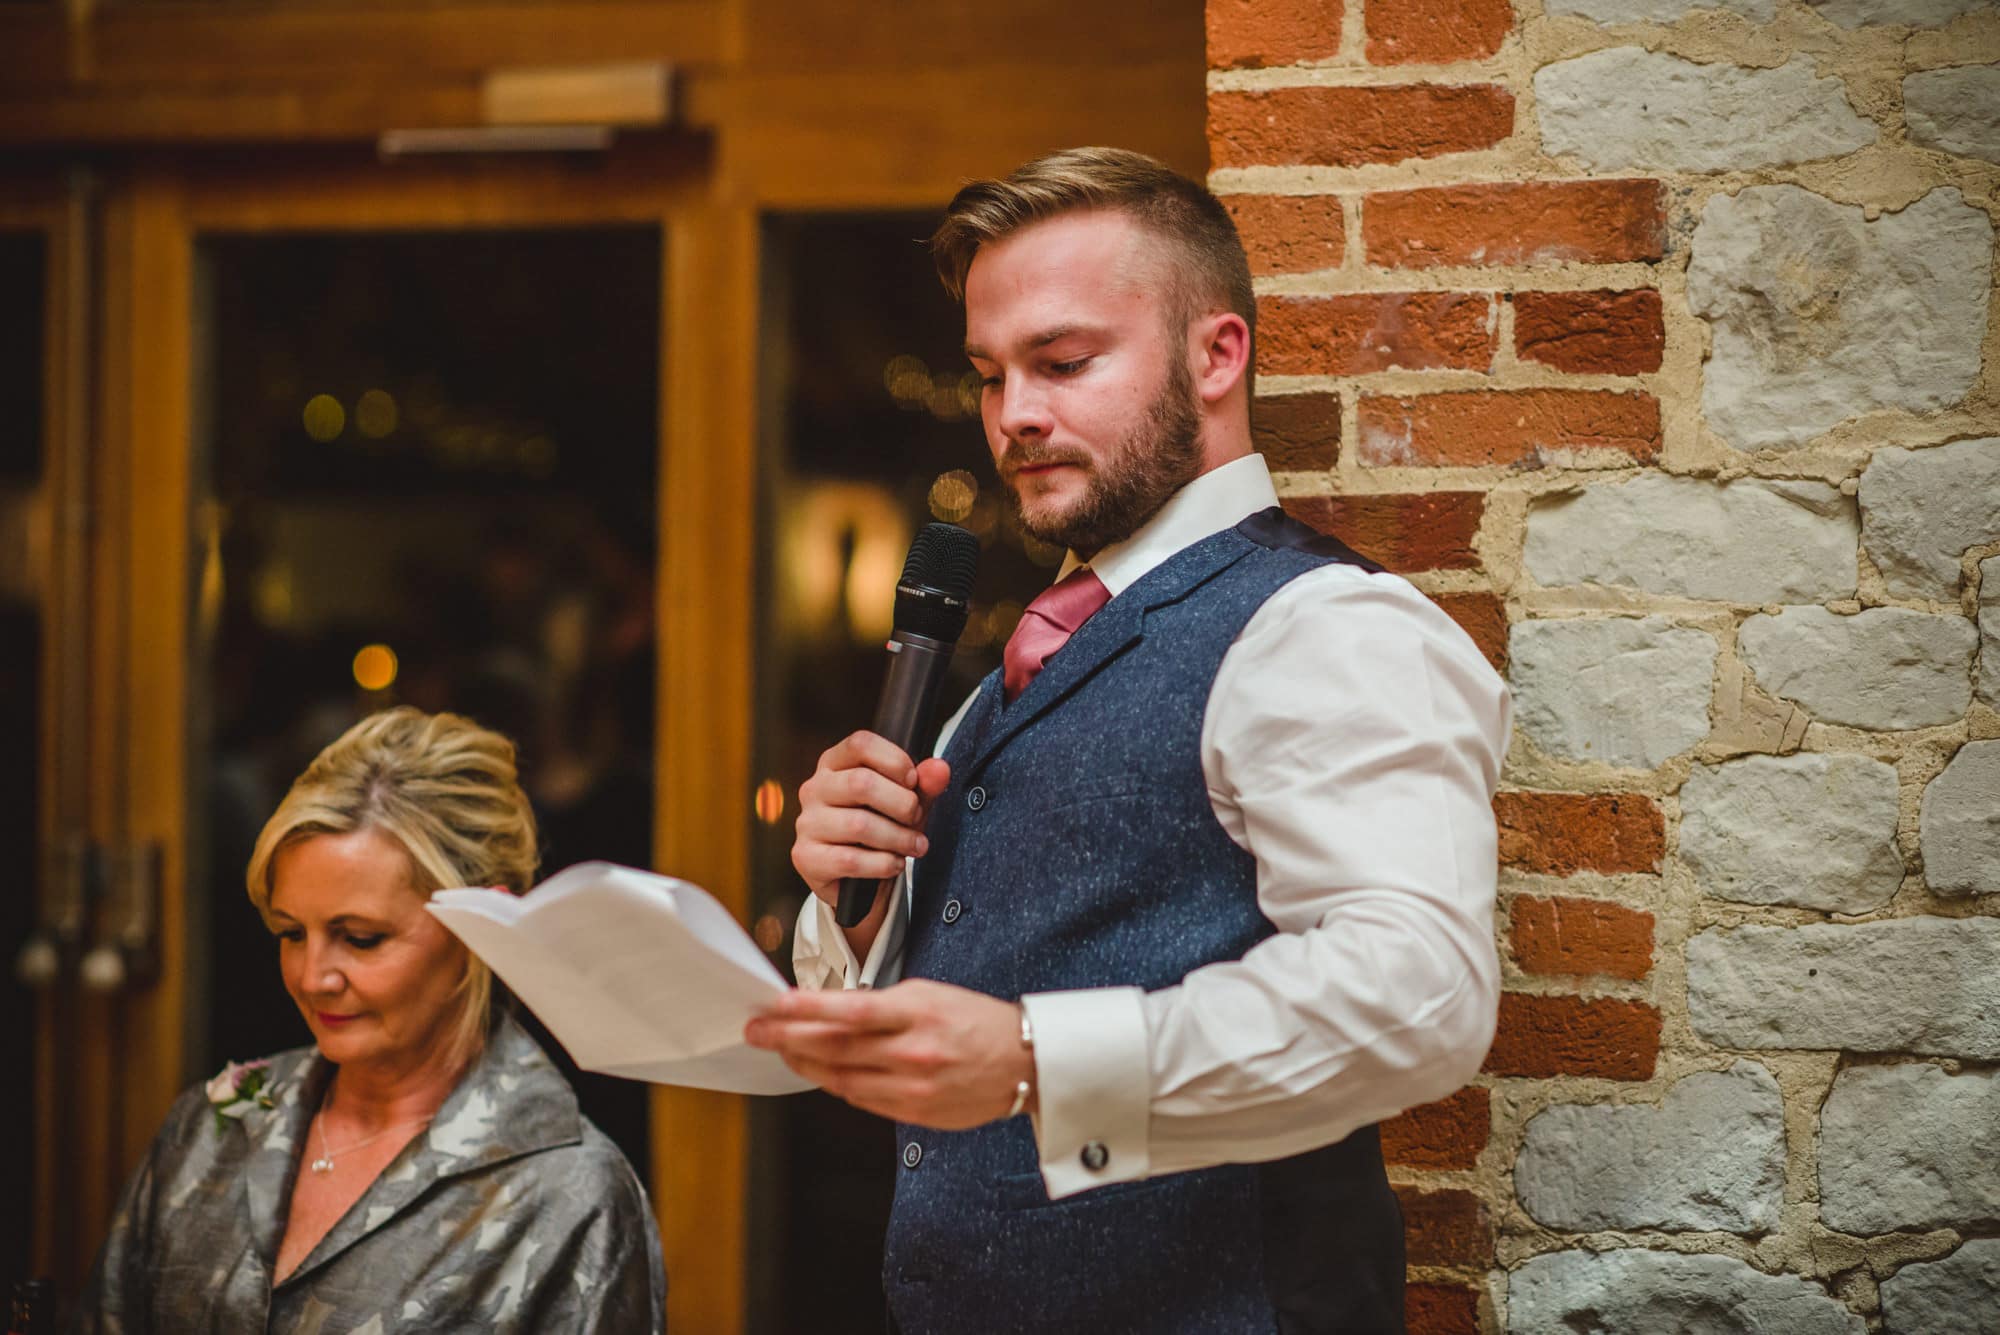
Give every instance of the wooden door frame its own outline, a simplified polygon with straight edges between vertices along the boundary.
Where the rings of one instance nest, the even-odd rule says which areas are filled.
[[[90,1078],[114,1116],[85,1192],[85,1236],[101,1238],[112,1196],[144,1151],[185,1078],[190,737],[194,477],[194,264],[198,238],[211,233],[508,227],[643,223],[661,228],[658,497],[655,864],[702,883],[742,918],[749,912],[748,806],[755,503],[756,212],[718,186],[702,144],[660,140],[624,148],[601,160],[419,161],[386,166],[361,153],[156,155],[108,178],[103,232],[105,319],[98,468],[107,489],[99,564],[93,713],[92,772],[121,778],[93,788],[95,834],[157,843],[163,849],[161,981],[124,1002],[117,1087],[107,1060]],[[655,1087],[651,1095],[652,1190],[670,1276],[669,1321],[674,1328],[732,1335],[742,1329],[747,1251],[747,1109],[743,1098]]]
[[[31,504],[30,528],[40,546],[41,580],[36,599],[40,624],[36,833],[39,858],[28,883],[41,922],[54,892],[46,880],[57,842],[86,828],[87,791],[79,767],[63,763],[62,756],[81,752],[87,727],[87,698],[75,694],[89,660],[84,628],[64,615],[66,594],[83,604],[88,592],[70,585],[86,577],[88,565],[76,516],[88,513],[87,481],[71,434],[85,431],[90,321],[76,308],[90,286],[78,268],[89,261],[89,222],[79,180],[69,188],[52,172],[0,180],[0,231],[38,233],[44,244],[41,474]],[[32,1217],[40,1221],[27,1262],[35,1274],[53,1273],[56,1259],[55,1225],[70,1223],[70,1208],[56,1159],[46,1151],[75,1110],[62,1107],[57,1096],[63,1064],[72,1058],[59,1038],[68,1036],[68,1016],[58,1014],[69,1000],[58,986],[36,998],[33,1103],[27,1114],[36,1152]]]

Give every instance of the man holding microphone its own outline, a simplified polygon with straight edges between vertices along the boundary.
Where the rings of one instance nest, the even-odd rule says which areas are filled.
[[[1477,1071],[1492,1037],[1499,987],[1492,923],[1496,857],[1491,801],[1510,730],[1507,691],[1472,642],[1421,593],[1284,516],[1249,431],[1254,303],[1246,258],[1225,210],[1205,188],[1136,153],[1080,148],[961,190],[932,244],[946,288],[963,300],[988,443],[1026,531],[1069,550],[1060,579],[1028,608],[995,673],[946,726],[938,757],[916,761],[873,733],[855,733],[825,753],[802,793],[793,862],[814,891],[796,934],[797,991],[780,1000],[746,1035],[837,1096],[898,1122],[899,1174],[883,1272],[892,1319],[908,1335],[990,1331],[1371,1332],[1402,1329],[1402,1222],[1382,1167],[1375,1122],[1458,1089]],[[871,915],[843,932],[832,909],[844,876],[882,879]]]

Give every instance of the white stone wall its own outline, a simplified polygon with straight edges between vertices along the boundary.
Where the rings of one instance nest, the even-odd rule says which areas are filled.
[[[1608,895],[1657,913],[1660,968],[1636,992],[1665,1014],[1661,1058],[1650,1082],[1503,1082],[1481,1186],[1496,1201],[1497,1257],[1485,1325],[1526,1335],[1565,1331],[2000,1332],[2000,482],[2000,315],[1993,297],[2000,198],[2000,5],[1986,0],[1529,0],[1517,6],[1517,39],[1535,66],[1521,130],[1582,175],[1655,177],[1669,183],[1671,244],[1657,279],[1665,297],[1664,448],[1652,466],[1493,485],[1484,548],[1507,585],[1520,724],[1509,780],[1523,787],[1644,791],[1666,808],[1669,857],[1657,882],[1625,877]]]

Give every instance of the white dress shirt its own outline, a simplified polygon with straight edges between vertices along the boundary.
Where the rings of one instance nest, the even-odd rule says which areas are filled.
[[[1201,737],[1202,765],[1214,814],[1230,838],[1255,857],[1258,907],[1279,930],[1239,959],[1206,965],[1158,992],[1122,986],[1023,997],[1034,1032],[1038,1107],[1035,1129],[1043,1178],[1052,1199],[1113,1182],[1231,1162],[1259,1162],[1303,1152],[1461,1087],[1477,1072],[1494,1034],[1499,988],[1493,921],[1497,858],[1492,799],[1510,733],[1510,696],[1478,647],[1434,604],[1401,578],[1332,563],[1295,578],[1262,604],[1223,658],[1210,692]],[[1278,502],[1261,455],[1214,468],[1184,488],[1130,539],[1101,550],[1089,563],[1114,597],[1181,549]],[[801,988],[887,986],[900,976],[911,880],[907,873],[867,959],[857,960],[824,901],[810,899],[796,928],[794,960]],[[1094,1142],[1106,1149],[1101,1170],[1084,1167],[1081,1150]],[[944,728],[940,754],[970,702]]]

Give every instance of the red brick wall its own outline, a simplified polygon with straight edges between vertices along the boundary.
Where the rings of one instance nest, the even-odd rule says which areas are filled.
[[[1629,467],[1660,456],[1663,418],[1648,377],[1660,370],[1666,336],[1652,267],[1668,249],[1664,188],[1649,179],[1567,179],[1532,163],[1519,132],[1527,80],[1508,0],[1210,0],[1210,180],[1237,218],[1259,287],[1259,393],[1253,424],[1291,512],[1416,581],[1504,668],[1510,617],[1488,543],[1506,476],[1540,467]],[[1494,1318],[1485,1283],[1494,1261],[1493,1204],[1480,1196],[1476,1173],[1508,1152],[1493,1143],[1496,1083],[1572,1076],[1624,1082],[1650,1080],[1661,1045],[1661,1010],[1633,991],[1654,969],[1655,916],[1581,888],[1610,876],[1658,874],[1667,849],[1662,807],[1644,793],[1539,791],[1511,781],[1496,803],[1503,863],[1555,894],[1505,892],[1497,925],[1508,981],[1497,1038],[1480,1083],[1383,1126],[1385,1151],[1404,1206],[1411,1275],[1407,1314],[1413,1335],[1472,1333]]]

